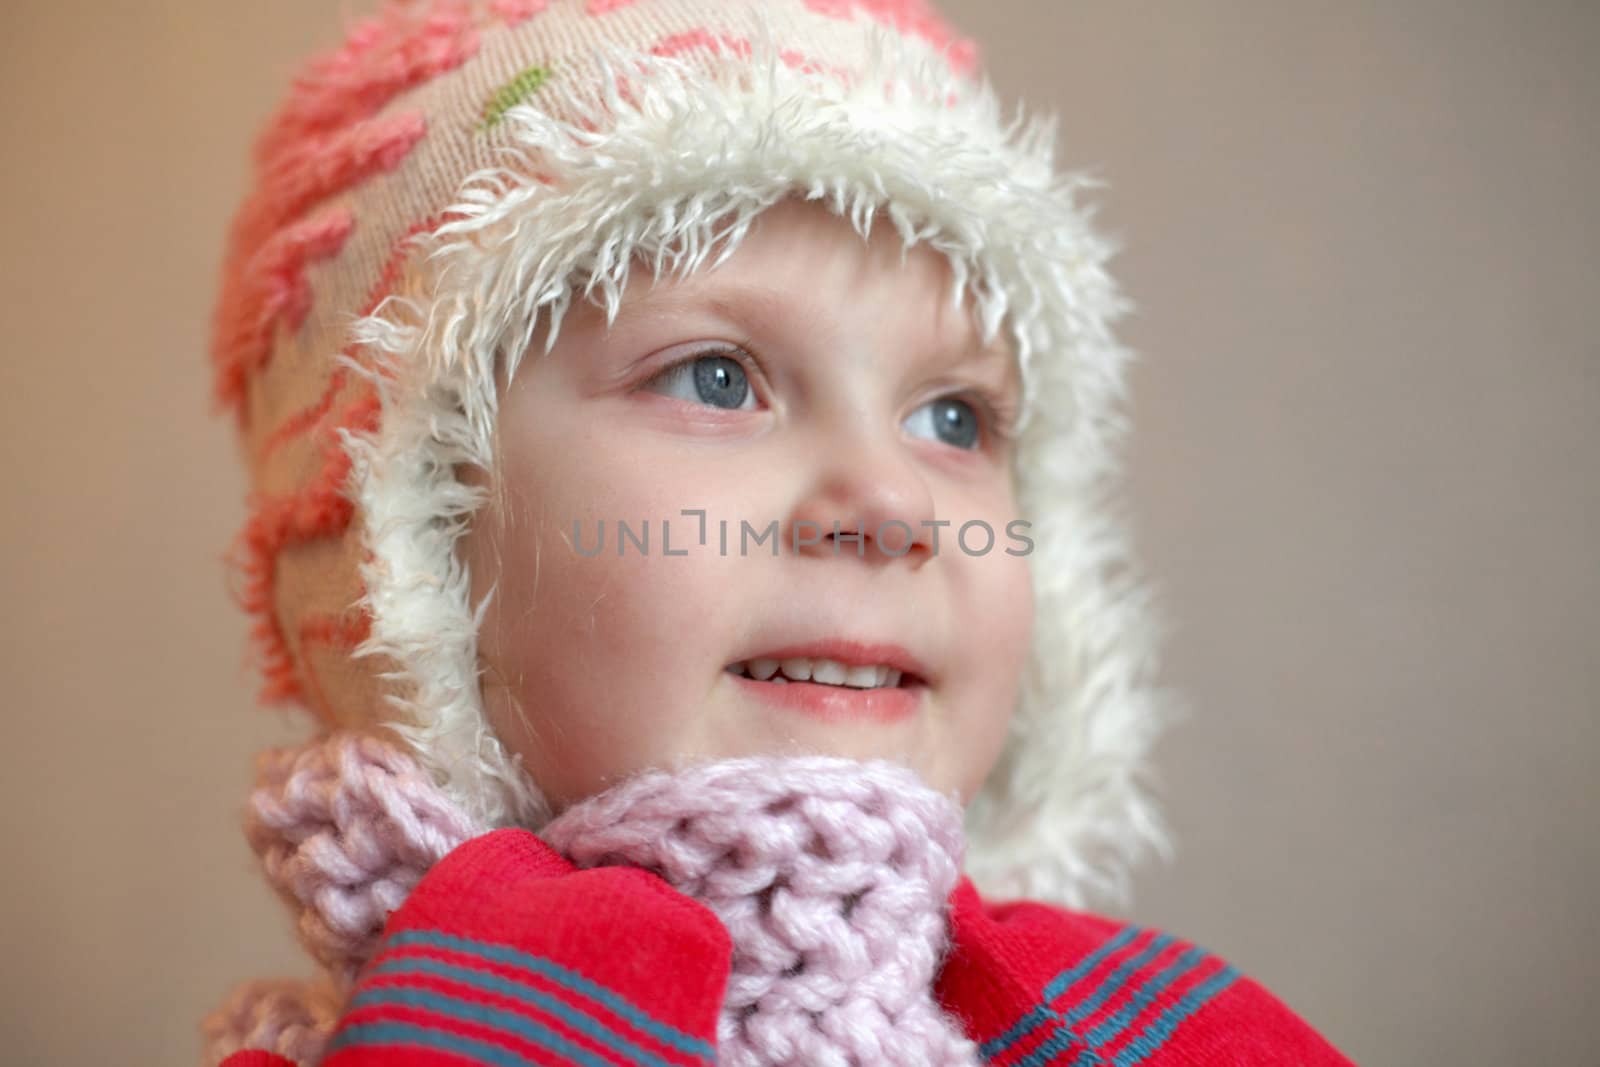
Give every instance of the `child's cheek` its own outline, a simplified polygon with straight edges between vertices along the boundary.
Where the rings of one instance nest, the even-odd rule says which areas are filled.
[[[617,438],[602,444],[575,426],[564,448],[525,432],[505,457],[515,493],[513,509],[525,516],[505,534],[498,563],[498,587],[485,624],[480,655],[489,669],[485,684],[486,711],[503,741],[517,752],[552,801],[562,804],[593,794],[622,776],[703,744],[698,716],[729,652],[724,639],[745,560],[718,554],[713,526],[706,547],[699,546],[699,521],[681,513],[686,506],[726,514],[734,502],[691,490],[718,480],[684,476],[677,466]],[[492,580],[488,571],[473,580],[480,597]],[[542,463],[522,462],[536,451]]]
[[[1033,634],[1034,598],[1031,573],[1027,557],[1006,556],[1000,546],[990,555],[965,561],[973,566],[965,586],[968,610],[957,630],[970,636],[963,649],[970,686],[960,693],[952,693],[951,727],[942,761],[947,763],[949,783],[960,786],[964,799],[970,801],[988,777],[1004,746],[1019,694]],[[1002,539],[999,545],[1014,547]]]

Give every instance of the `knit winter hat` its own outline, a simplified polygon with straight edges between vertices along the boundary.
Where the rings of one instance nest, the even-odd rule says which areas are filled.
[[[967,871],[983,892],[1077,905],[1127,899],[1127,869],[1149,850],[1167,851],[1165,827],[1141,780],[1150,744],[1180,710],[1174,696],[1147,684],[1161,627],[1114,496],[1126,351],[1110,330],[1130,306],[1104,268],[1113,251],[1074,196],[1098,180],[1054,169],[1054,119],[1005,119],[973,46],[922,0],[437,0],[391,4],[351,29],[343,46],[308,65],[255,144],[255,186],[232,225],[212,343],[218,402],[233,411],[253,481],[252,513],[237,543],[240,589],[265,671],[264,700],[299,702],[328,729],[388,726],[474,825],[540,827],[550,814],[537,786],[491,732],[479,690],[476,610],[454,545],[485,498],[457,477],[458,464],[493,469],[497,366],[514,367],[541,326],[549,349],[573,298],[603,301],[610,321],[633,264],[682,277],[727,259],[758,213],[787,196],[817,200],[865,236],[875,219],[948,257],[958,298],[971,296],[987,343],[1005,328],[1022,365],[1025,403],[1014,468],[1021,514],[1033,523],[1034,643],[1002,759],[966,811]]]

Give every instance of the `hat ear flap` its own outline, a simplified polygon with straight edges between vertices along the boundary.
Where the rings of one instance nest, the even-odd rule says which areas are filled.
[[[544,4],[440,2],[390,5],[311,69],[258,143],[257,189],[235,223],[213,345],[220,397],[237,413],[257,495],[242,541],[242,591],[266,665],[268,699],[301,701],[329,724],[365,728],[385,722],[454,803],[481,826],[536,825],[550,814],[541,793],[487,723],[480,692],[476,628],[481,615],[454,543],[486,497],[456,475],[461,464],[492,466],[497,387],[544,326],[547,350],[577,287],[614,312],[630,268],[640,263],[685,276],[730,256],[756,214],[797,191],[862,229],[882,211],[909,243],[926,239],[948,258],[960,293],[971,295],[987,336],[1009,329],[1023,372],[1025,400],[1017,459],[1019,502],[1033,524],[1036,637],[1010,749],[972,808],[970,865],[986,891],[1009,885],[1067,904],[1121,884],[1125,865],[1165,836],[1140,776],[1168,705],[1145,681],[1154,639],[1145,595],[1118,574],[1132,563],[1127,537],[1109,514],[1126,356],[1109,329],[1127,306],[1104,268],[1111,251],[1073,195],[1096,180],[1054,171],[1054,120],[1003,116],[992,84],[963,72],[959,40],[929,5],[787,0],[744,6],[693,0]]]

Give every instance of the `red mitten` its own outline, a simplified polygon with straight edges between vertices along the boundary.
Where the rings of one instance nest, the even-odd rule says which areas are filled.
[[[952,896],[953,943],[937,987],[940,1000],[980,1042],[980,1053],[989,1064],[1138,1064],[1142,1067],[1248,1066],[1253,1067],[1354,1067],[1352,1062],[1274,994],[1218,956],[1167,931],[1075,909],[1026,900],[984,901],[969,878],[963,878]]]
[[[463,1063],[555,1065],[613,1063],[714,1064],[716,1027],[732,959],[729,933],[711,911],[648,871],[623,866],[579,870],[538,837],[521,829],[501,829],[460,845],[431,869],[387,923],[383,943],[361,975],[322,1062],[328,1067],[382,1064],[406,1067],[462,1067]],[[223,1067],[268,1067],[289,1062],[243,1051],[225,1061]]]

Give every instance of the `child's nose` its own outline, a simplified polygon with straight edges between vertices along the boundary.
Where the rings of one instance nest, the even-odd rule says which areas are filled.
[[[932,554],[935,513],[934,499],[926,478],[905,458],[885,449],[870,451],[836,442],[811,468],[810,483],[791,513],[789,529],[784,530],[784,548],[810,556],[853,556],[879,562],[904,559],[919,568]]]

